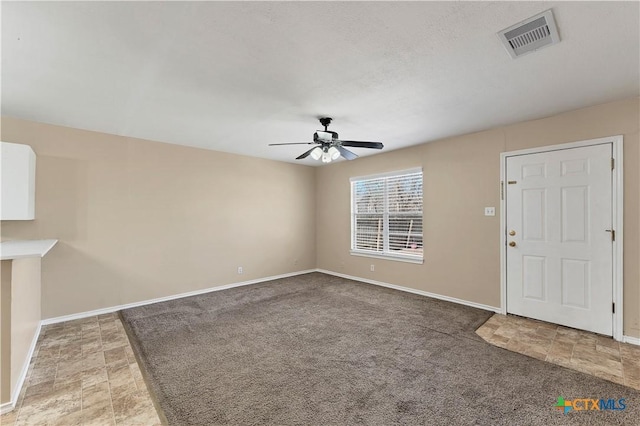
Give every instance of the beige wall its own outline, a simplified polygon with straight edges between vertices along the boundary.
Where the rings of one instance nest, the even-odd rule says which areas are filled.
[[[499,159],[502,152],[622,134],[624,138],[625,219],[624,224],[624,331],[626,335],[640,337],[640,273],[638,266],[640,237],[638,196],[640,192],[639,159],[640,99],[635,98],[568,112],[555,116],[434,142],[347,162],[340,162],[316,169],[317,205],[317,262],[318,268],[399,285],[495,307],[500,307],[499,216],[487,217],[483,215],[485,205],[499,207]],[[350,177],[403,169],[422,166],[424,174],[424,223],[425,263],[420,265],[354,256],[350,256]],[[370,272],[370,264],[375,264],[375,272]]]
[[[36,199],[36,221],[2,221],[2,239],[58,238],[60,243],[42,260],[42,311],[43,319],[135,302],[242,281],[314,268],[316,263],[314,169],[309,167],[37,123],[2,117],[2,141],[32,145],[37,156]],[[237,266],[244,266],[244,275],[237,275]]]
[[[1,261],[0,272],[1,279],[0,280],[0,405],[10,401],[11,383],[11,260]]]
[[[14,390],[23,370],[30,363],[29,351],[39,326],[41,318],[41,258],[34,258],[13,259],[11,277],[12,282],[11,291],[11,390]]]

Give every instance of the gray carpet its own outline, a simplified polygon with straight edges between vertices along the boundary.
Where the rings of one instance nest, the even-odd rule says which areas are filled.
[[[640,424],[640,393],[632,389],[492,346],[473,333],[491,314],[486,311],[317,273],[305,275],[124,310],[120,314],[162,419],[170,425],[561,425]],[[559,395],[567,399],[582,398],[626,399],[627,409],[622,411],[574,411],[565,415],[553,407]]]

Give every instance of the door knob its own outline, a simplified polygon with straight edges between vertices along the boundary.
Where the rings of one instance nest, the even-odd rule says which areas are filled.
[[[516,235],[516,231],[514,230],[510,230],[509,233],[510,236],[514,236]]]
[[[509,245],[510,247],[514,247],[516,246],[516,242],[515,241],[511,241],[510,243],[509,241]]]

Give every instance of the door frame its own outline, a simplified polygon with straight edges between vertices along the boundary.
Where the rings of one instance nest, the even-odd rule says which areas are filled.
[[[507,280],[506,247],[507,241],[506,218],[506,202],[505,198],[506,190],[505,184],[506,180],[506,162],[508,157],[546,152],[611,143],[612,143],[612,154],[615,166],[612,175],[612,226],[616,236],[613,245],[613,300],[615,304],[615,313],[613,313],[613,338],[618,341],[623,340],[623,205],[623,135],[617,135],[608,137],[540,147],[500,153],[500,269],[501,300],[500,313],[507,315]]]

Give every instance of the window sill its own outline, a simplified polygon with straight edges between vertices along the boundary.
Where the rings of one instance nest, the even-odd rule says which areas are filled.
[[[418,264],[424,264],[424,259],[422,258],[399,255],[385,254],[368,252],[364,251],[350,250],[350,254],[356,256],[375,258],[394,261]]]

